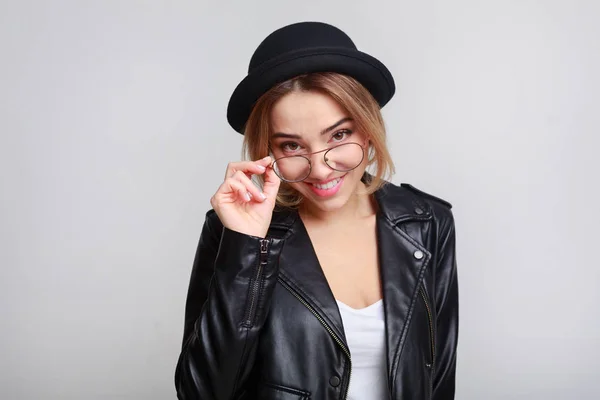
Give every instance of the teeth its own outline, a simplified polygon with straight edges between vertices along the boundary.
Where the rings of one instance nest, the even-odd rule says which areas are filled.
[[[325,190],[330,189],[334,187],[338,184],[341,179],[342,178],[337,178],[327,183],[322,185],[318,184],[313,184],[313,186],[319,189]]]

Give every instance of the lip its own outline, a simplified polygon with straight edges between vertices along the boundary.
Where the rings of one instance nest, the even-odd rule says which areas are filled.
[[[344,176],[334,178],[319,184],[325,184],[334,180],[339,179],[338,184],[331,188],[327,189],[320,189],[316,187],[310,183],[305,183],[311,190],[315,194],[320,197],[330,197],[336,194],[340,189],[344,181],[346,175],[342,175]]]

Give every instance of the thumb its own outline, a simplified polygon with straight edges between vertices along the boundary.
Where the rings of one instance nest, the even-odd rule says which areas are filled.
[[[272,168],[267,168],[267,169],[264,175],[264,181],[263,192],[267,198],[275,200],[276,196],[277,196],[281,181]]]

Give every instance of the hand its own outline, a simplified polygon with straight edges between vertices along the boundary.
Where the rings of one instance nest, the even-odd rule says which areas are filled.
[[[257,161],[240,162],[230,163],[227,168],[225,179],[210,201],[211,205],[226,228],[242,233],[263,238],[266,236],[271,220],[276,198],[280,184],[280,180],[270,166],[271,157],[266,157]],[[252,175],[264,175],[264,182],[263,193],[251,180]]]

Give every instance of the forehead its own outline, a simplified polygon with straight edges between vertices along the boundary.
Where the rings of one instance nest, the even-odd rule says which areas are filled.
[[[330,96],[320,92],[312,91],[295,91],[286,95],[276,102],[271,112],[270,119],[272,132],[278,132],[293,133],[304,136],[309,136],[318,135],[323,129],[328,127],[345,117],[349,116],[342,107]]]

